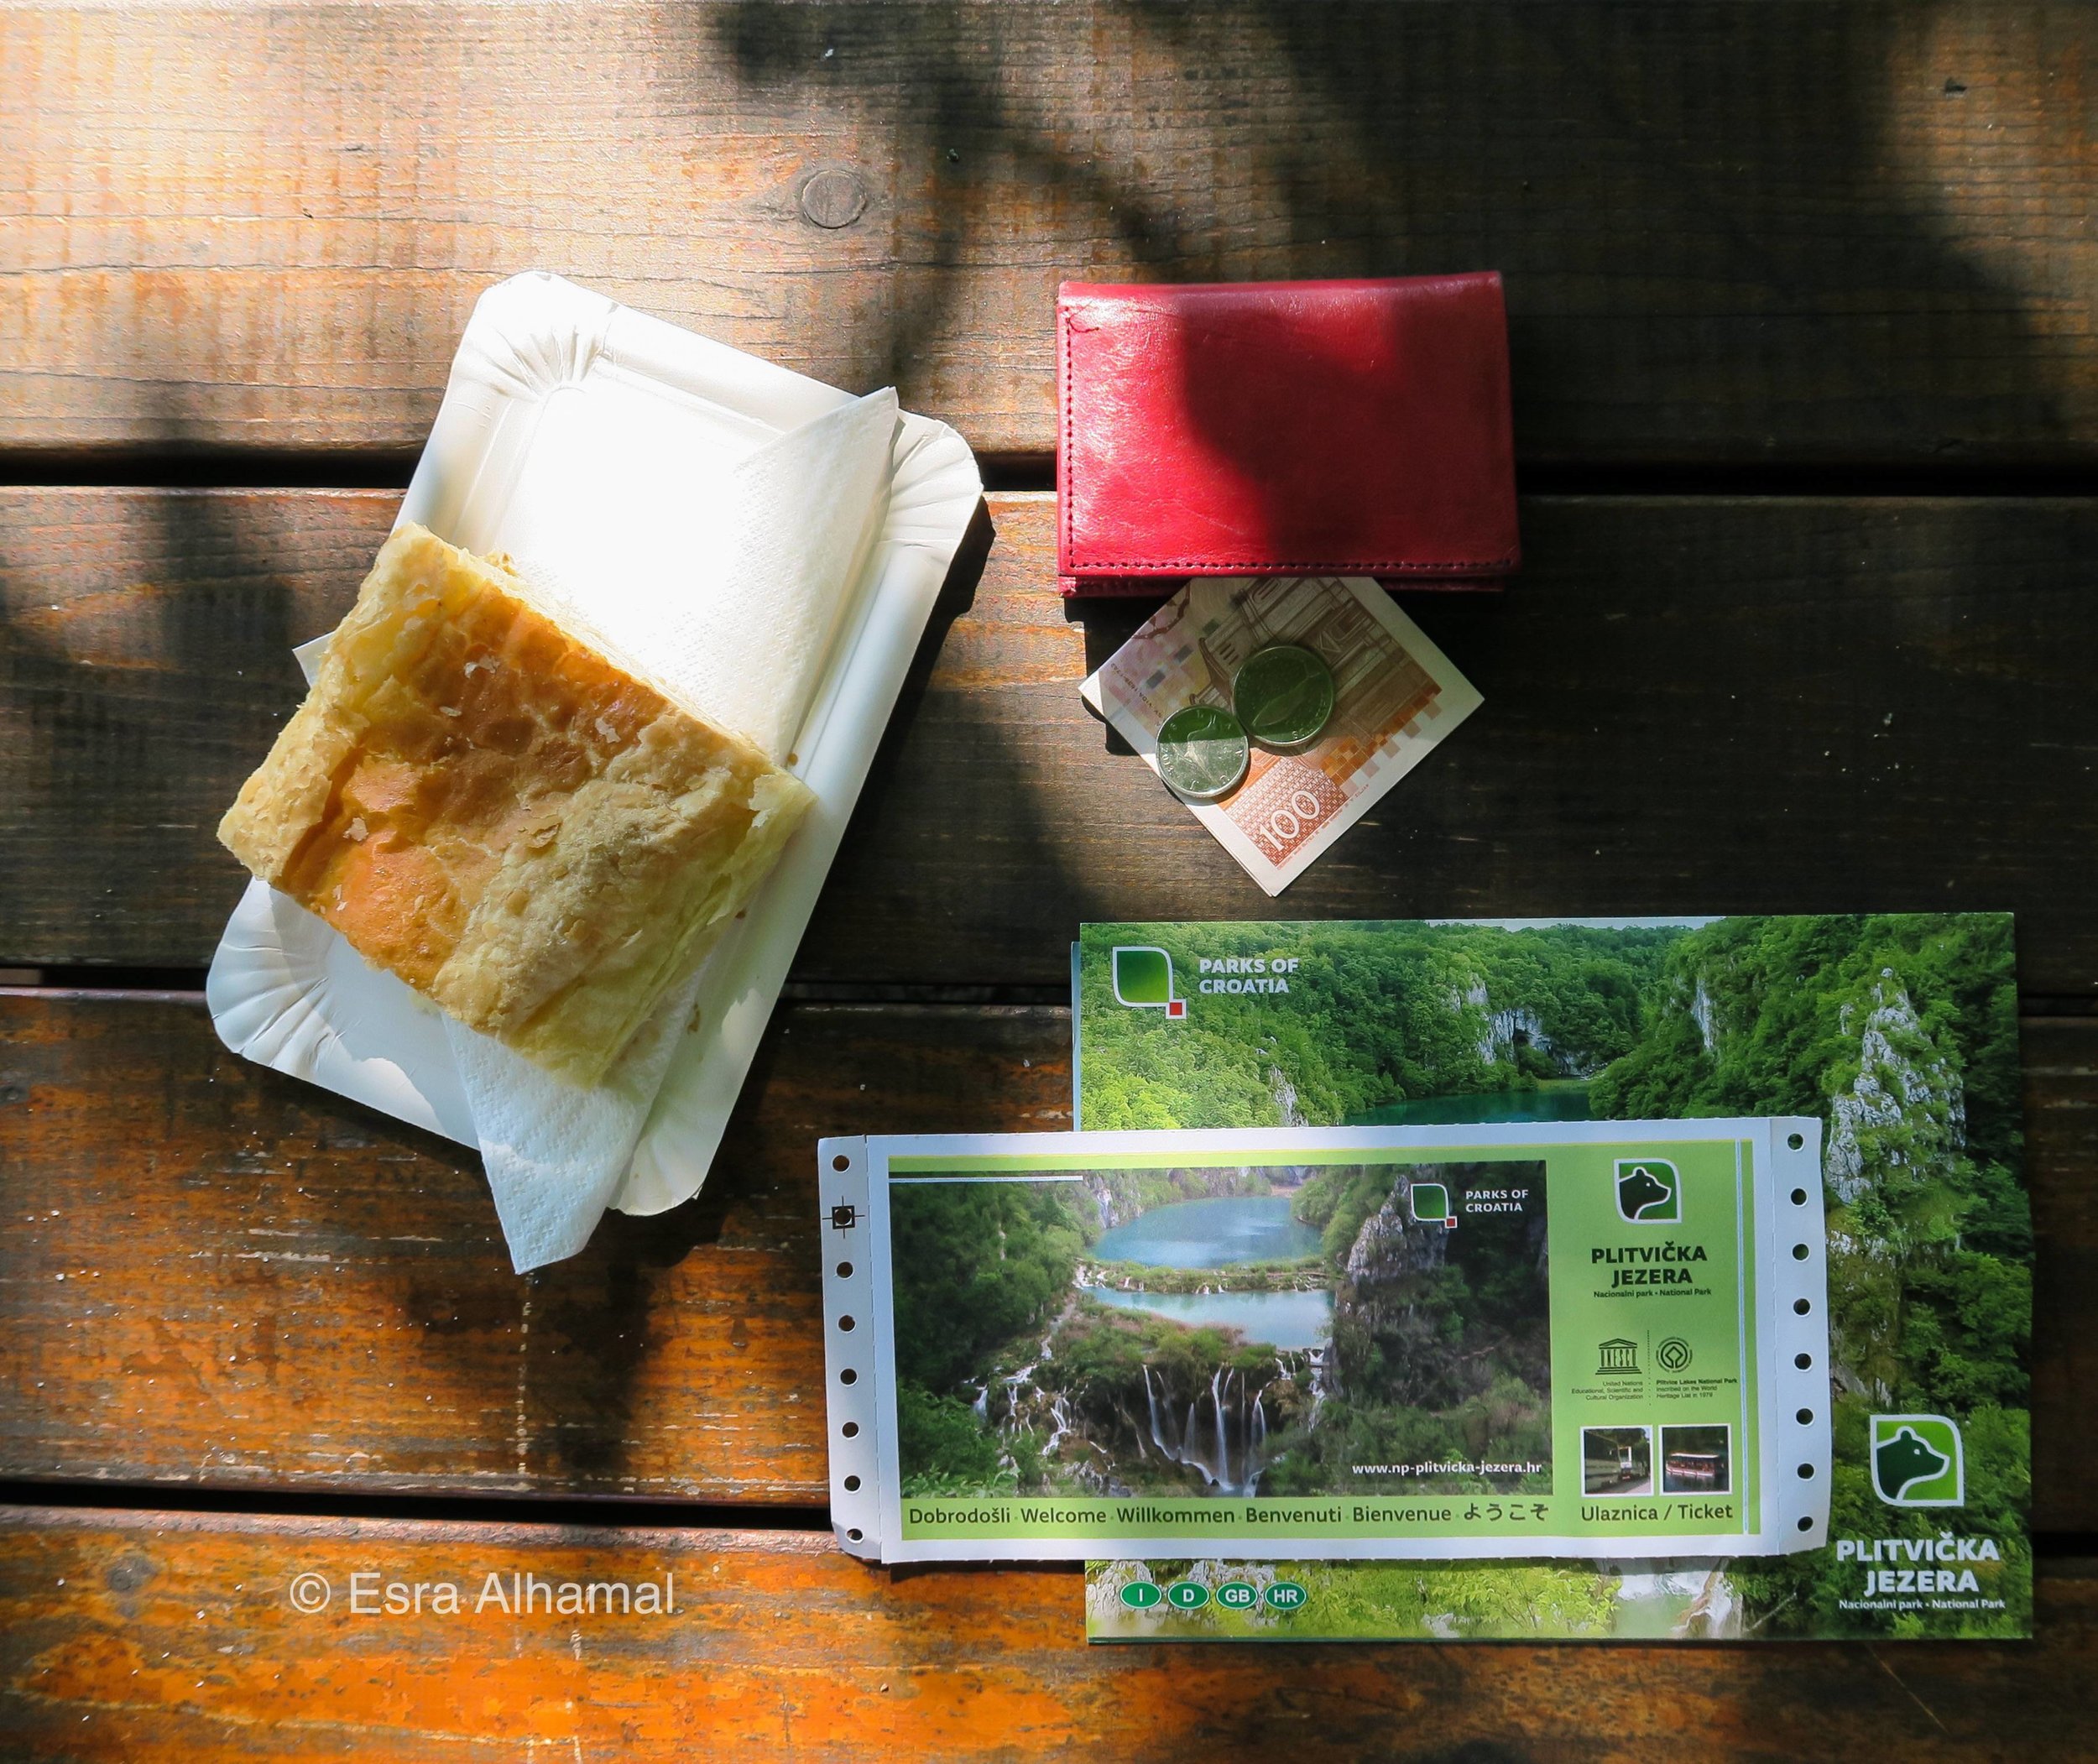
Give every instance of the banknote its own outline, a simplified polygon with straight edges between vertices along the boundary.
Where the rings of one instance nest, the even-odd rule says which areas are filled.
[[[1255,652],[1283,643],[1314,650],[1332,668],[1336,690],[1333,713],[1313,745],[1286,754],[1255,746],[1242,783],[1219,801],[1187,806],[1270,895],[1278,895],[1482,702],[1479,693],[1377,583],[1365,577],[1198,577],[1174,596],[1083,685],[1083,696],[1157,771],[1156,734],[1168,716],[1191,702],[1230,707],[1236,672]]]

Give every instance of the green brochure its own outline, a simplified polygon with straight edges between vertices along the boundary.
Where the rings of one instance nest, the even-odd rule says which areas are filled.
[[[1318,1290],[1328,1312],[1299,1333],[1325,1366],[1313,1414],[1290,1413],[1289,1456],[1260,1477],[1264,1496],[1321,1466],[1321,1497],[1375,1503],[1397,1467],[1422,1492],[1527,1438],[1524,1479],[1574,1510],[1638,1511],[1726,1481],[1729,1500],[1769,1499],[1785,1476],[1819,1488],[1826,1527],[1779,1542],[1764,1517],[1756,1542],[1673,1542],[1649,1521],[1572,1560],[1581,1527],[1521,1561],[1498,1538],[1458,1559],[1361,1562],[1274,1537],[1255,1548],[1208,1539],[1191,1554],[1101,1547],[1088,1563],[1088,1623],[1091,1639],[2008,1637],[2032,1633],[2028,1386],[2033,1239],[2023,1179],[2012,922],[2004,914],[1657,920],[1088,925],[1073,952],[1075,1120],[1088,1130],[1380,1129],[1460,1141],[1511,1132],[1600,1142],[1634,1121],[1720,1126],[1799,1117],[1815,1151],[1814,1266],[1825,1269],[1826,1356],[1804,1375],[1777,1352],[1739,1359],[1745,1375],[1809,1379],[1813,1396],[1751,1401],[1725,1437],[1699,1380],[1725,1356],[1711,1240],[1650,1214],[1707,1213],[1699,1166],[1636,1147],[1651,1187],[1610,1157],[1619,1229],[1597,1229],[1558,1154],[1542,1184],[1552,1335],[1547,1453],[1520,1418],[1544,1388],[1521,1379],[1520,1326],[1480,1307],[1506,1263],[1482,1248],[1534,1203],[1450,1153],[1446,1180],[1415,1168],[1405,1216],[1452,1210],[1442,1278],[1471,1302],[1397,1304],[1379,1260],[1395,1208],[1313,1176],[1271,1186],[1316,1260],[1292,1264],[1292,1294]],[[1137,1270],[1102,1255],[1223,1198],[1182,1177],[1088,1245],[1104,1286],[1187,1347],[1204,1330],[1240,1358],[1281,1352],[1274,1322],[1232,1310],[1277,1284],[1268,1250],[1198,1245],[1175,1268]],[[977,1418],[1001,1454],[1049,1487],[1072,1448],[1026,1393],[1038,1369],[1013,1391],[989,1390]],[[1828,1462],[1778,1464],[1761,1447],[1810,1412],[1831,1423]],[[1455,1375],[1410,1380],[1426,1331],[1456,1343]],[[1706,1261],[1608,1256],[1652,1242],[1703,1243]],[[1522,1212],[1467,1215],[1510,1192]]]

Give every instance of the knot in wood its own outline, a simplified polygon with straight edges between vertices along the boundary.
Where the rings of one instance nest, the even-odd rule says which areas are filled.
[[[800,191],[800,205],[806,217],[813,224],[827,229],[840,229],[851,224],[863,214],[869,197],[866,185],[856,174],[842,169],[817,171],[805,181]]]

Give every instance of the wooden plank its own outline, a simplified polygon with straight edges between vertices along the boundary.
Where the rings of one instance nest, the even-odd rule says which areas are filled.
[[[627,1758],[1010,1760],[1072,1756],[1171,1760],[1286,1755],[1310,1741],[1333,1760],[1770,1758],[1855,1753],[1912,1759],[2084,1757],[2098,1706],[2098,1563],[2043,1563],[2035,1642],[1652,1647],[1086,1647],[1081,1579],[1068,1571],[947,1569],[890,1574],[858,1565],[813,1536],[86,1513],[0,1508],[0,1726],[13,1758],[360,1757]],[[517,1574],[551,1586],[669,1579],[679,1609],[665,1616],[473,1614],[487,1576]],[[351,1575],[460,1587],[459,1615],[352,1614]],[[329,1583],[326,1608],[303,1615],[290,1601],[300,1574]]]
[[[1125,606],[1076,612],[1052,592],[1053,502],[1043,494],[992,498],[997,539],[973,592],[964,583],[904,700],[797,963],[805,980],[1062,984],[1069,933],[1082,919],[1447,916],[2008,906],[2021,916],[2021,984],[2029,994],[2098,996],[2098,811],[2086,658],[2098,645],[2098,608],[2085,560],[2098,552],[2098,501],[1532,498],[1523,505],[1531,567],[1504,596],[1407,598],[1407,607],[1485,692],[1486,707],[1282,898],[1272,903],[1081,706],[1076,684],[1139,616]],[[303,691],[288,648],[338,618],[393,512],[386,493],[107,490],[0,492],[0,950],[2,963],[201,967],[240,889],[242,873],[211,837],[217,818]]]
[[[1068,1018],[1060,1010],[794,1005],[780,1010],[710,1185],[696,1203],[653,1220],[609,1219],[585,1255],[521,1281],[509,1273],[472,1155],[223,1053],[197,1005],[87,995],[0,997],[0,1156],[11,1213],[0,1253],[0,1475],[184,1481],[221,1487],[504,1491],[821,1504],[826,1497],[813,1144],[825,1132],[1053,1130],[1068,1125]],[[2098,1464],[2085,1449],[2098,1362],[2098,1018],[2025,1021],[2028,1162],[2041,1257],[2035,1336],[2035,1525],[2049,1531],[2098,1532]]]
[[[0,446],[417,448],[472,299],[505,274],[553,268],[676,321],[852,387],[890,383],[989,450],[1048,451],[1053,435],[1050,308],[1058,278],[1198,279],[1419,273],[1496,266],[1509,278],[1519,444],[1528,459],[2088,461],[2098,453],[2098,352],[2089,292],[2098,274],[2089,65],[2098,21],[2076,4],[1641,4],[1153,8],[1109,6],[20,6],[0,23]]]
[[[1015,1127],[1068,1125],[1067,1030],[1045,1013],[801,1007],[782,1011],[705,1197],[660,1221],[610,1219],[587,1255],[521,1281],[509,1273],[475,1157],[458,1148],[226,1055],[198,1005],[86,997],[6,1000],[5,1166],[23,1216],[0,1244],[33,1326],[10,1333],[0,1354],[20,1400],[0,1422],[11,1474],[668,1494],[712,1499],[822,1499],[825,1485],[812,1161],[816,1137],[859,1126],[923,1130],[983,1115]]]
[[[2027,1172],[2032,1195],[2036,1246],[2033,1340],[2033,1525],[2042,1531],[2098,1532],[2098,1474],[2085,1471],[2076,1462],[2098,1414],[2098,1333],[2080,1314],[2098,1291],[2098,1019],[2023,1019],[2020,1026],[2027,1130]]]
[[[217,820],[303,691],[290,647],[331,629],[346,610],[399,504],[396,492],[173,493],[102,490],[0,493],[0,838],[10,860],[0,869],[0,942],[40,952],[35,960],[188,967],[205,963],[238,892],[240,874],[213,837]],[[91,853],[79,843],[81,826],[96,826]]]
[[[608,1219],[583,1255],[521,1279],[510,1273],[475,1154],[227,1055],[199,1004],[89,996],[0,998],[0,1156],[10,1219],[0,1239],[0,1292],[21,1323],[0,1328],[0,1474],[278,1486],[518,1490],[819,1503],[827,1499],[813,1160],[817,1136],[843,1131],[1069,1126],[1068,1026],[1055,1012],[797,1006],[780,1011],[702,1197],[657,1219]]]

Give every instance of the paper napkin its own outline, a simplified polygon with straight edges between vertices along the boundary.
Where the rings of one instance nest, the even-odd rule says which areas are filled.
[[[520,1273],[570,1256],[582,1250],[621,1182],[700,983],[697,973],[673,989],[598,1084],[582,1088],[556,1078],[502,1043],[446,1016],[444,1020],[452,1057],[469,1103],[499,1222],[516,1271]]]

